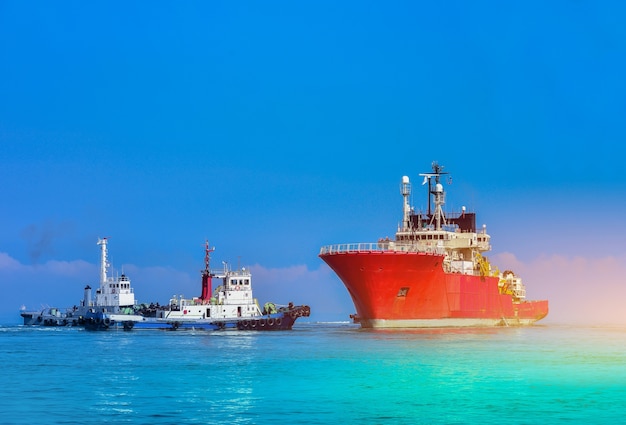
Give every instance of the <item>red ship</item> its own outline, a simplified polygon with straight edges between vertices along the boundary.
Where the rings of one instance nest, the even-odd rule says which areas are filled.
[[[337,244],[322,247],[319,255],[335,272],[345,285],[356,307],[356,314],[350,316],[364,328],[393,328],[530,325],[548,315],[548,300],[527,301],[524,286],[520,278],[509,270],[502,272],[492,266],[483,254],[491,249],[490,240],[485,227],[477,231],[475,213],[466,212],[464,206],[460,213],[444,214],[445,193],[441,179],[447,174],[439,164],[433,161],[432,172],[420,174],[424,179],[422,185],[428,185],[428,211],[416,213],[410,206],[411,185],[407,176],[402,177],[401,192],[403,199],[403,221],[399,226],[394,240],[387,238],[374,243]]]

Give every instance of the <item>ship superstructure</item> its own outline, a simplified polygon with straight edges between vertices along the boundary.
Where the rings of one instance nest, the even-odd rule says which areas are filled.
[[[407,176],[402,177],[400,191],[403,198],[403,215],[394,239],[380,239],[375,243],[340,244],[321,247],[320,257],[335,271],[350,293],[357,311],[355,318],[364,327],[382,327],[481,326],[530,324],[546,316],[548,312],[548,301],[526,301],[525,289],[519,277],[509,270],[502,272],[492,266],[483,254],[491,249],[490,238],[484,225],[481,229],[476,229],[476,215],[462,207],[460,214],[444,214],[445,194],[442,180],[447,174],[439,164],[434,161],[431,172],[419,174],[428,190],[428,211],[416,213],[410,204],[411,184]]]
[[[129,278],[123,273],[117,277],[109,276],[110,264],[108,260],[108,255],[107,246],[108,238],[98,239],[98,244],[101,248],[100,277],[100,285],[96,292],[94,302],[90,301],[89,287],[86,288],[86,294],[82,304],[99,307],[105,307],[112,311],[117,311],[122,307],[134,307],[136,303],[133,289]]]
[[[111,266],[108,259],[108,238],[98,238],[97,243],[100,247],[100,273],[99,286],[93,294],[91,285],[84,286],[83,298],[77,306],[63,308],[47,307],[34,311],[27,311],[24,307],[20,313],[24,321],[24,325],[57,326],[76,326],[84,324],[85,318],[97,312],[104,312],[118,314],[129,314],[136,306],[134,292],[129,278],[123,273],[115,277],[111,276]]]

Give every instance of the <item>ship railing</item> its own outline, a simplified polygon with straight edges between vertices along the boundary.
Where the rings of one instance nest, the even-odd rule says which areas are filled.
[[[432,247],[409,244],[401,244],[386,242],[377,242],[375,243],[357,243],[335,244],[321,247],[320,251],[320,255],[330,254],[353,253],[389,252],[409,252],[445,255],[445,249],[441,247]]]

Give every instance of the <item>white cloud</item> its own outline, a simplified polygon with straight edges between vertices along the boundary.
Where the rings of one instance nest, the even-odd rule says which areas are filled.
[[[21,266],[21,264],[16,260],[9,256],[8,254],[4,253],[0,253],[0,272],[5,271],[14,270],[18,270]],[[2,283],[1,279],[0,283]]]
[[[68,307],[78,303],[83,296],[83,289],[86,284],[97,285],[98,275],[98,266],[80,260],[72,261],[50,261],[40,264],[29,265],[23,264],[6,253],[0,253],[0,286],[3,296],[0,300],[0,313],[7,314],[17,311],[22,304],[30,308],[38,308],[43,305],[55,305],[63,307]]]
[[[623,301],[626,297],[626,257],[610,257],[598,258],[568,257],[560,255],[544,256],[525,262],[518,260],[513,254],[505,253],[491,257],[492,263],[498,265],[502,271],[506,268],[514,270],[523,279],[529,299],[549,299],[550,312],[546,322],[585,324],[626,324],[626,311],[623,307]]]
[[[193,277],[189,273],[177,270],[171,267],[154,266],[146,267],[140,267],[133,265],[124,265],[124,271],[131,280],[137,302],[143,303],[158,302],[162,304],[168,302],[173,295],[182,295],[188,298],[200,295],[201,290],[200,273]]]
[[[85,277],[89,274],[92,274],[89,279],[97,278],[97,274],[93,274],[96,269],[94,265],[82,260],[68,261],[58,261],[52,260],[47,262],[42,266],[33,266],[32,271],[40,273],[43,267],[43,271],[52,275],[70,277],[76,277],[80,278]]]

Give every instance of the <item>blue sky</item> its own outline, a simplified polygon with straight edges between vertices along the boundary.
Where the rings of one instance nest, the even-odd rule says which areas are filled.
[[[130,275],[139,300],[166,300],[172,294],[198,295],[205,238],[217,248],[213,259],[253,266],[256,294],[262,301],[309,303],[317,320],[343,319],[355,311],[344,287],[316,255],[323,244],[370,241],[393,234],[403,211],[398,182],[406,174],[416,183],[415,208],[426,206],[417,177],[436,159],[454,176],[447,202],[453,209],[465,205],[476,211],[493,238],[492,260],[502,268],[511,264],[523,278],[530,298],[550,298],[550,320],[626,323],[618,298],[624,297],[626,185],[621,156],[626,133],[626,6],[620,2],[336,2],[332,1],[92,2],[24,2],[0,0],[0,255],[0,317],[15,317],[20,306],[71,305],[81,298],[83,285],[97,283],[98,237],[108,236],[112,265]]]

